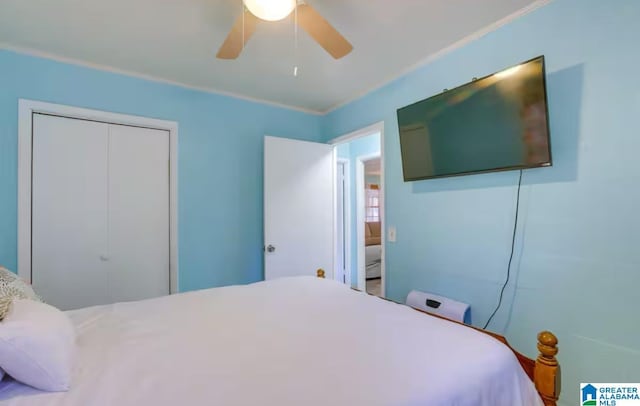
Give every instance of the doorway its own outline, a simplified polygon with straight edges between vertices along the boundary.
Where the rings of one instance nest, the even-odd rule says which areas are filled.
[[[362,176],[358,176],[358,181],[356,187],[364,193],[364,202],[358,206],[358,210],[364,210],[364,224],[365,276],[366,292],[373,295],[381,296],[381,254],[382,250],[381,239],[381,219],[382,217],[380,207],[380,183],[381,173],[380,171],[381,159],[379,155],[372,158],[361,159],[357,164],[362,166]]]
[[[380,123],[335,139],[330,143],[335,145],[337,182],[336,195],[336,243],[337,273],[343,272],[344,276],[336,279],[355,288],[373,295],[384,297],[385,289],[384,250],[384,227],[383,124]],[[341,178],[340,173],[345,173]]]

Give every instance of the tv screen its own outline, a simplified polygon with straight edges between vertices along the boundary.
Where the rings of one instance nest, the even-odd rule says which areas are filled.
[[[409,181],[482,172],[496,171],[548,166],[552,165],[549,137],[544,56],[531,60],[397,110],[404,180]]]

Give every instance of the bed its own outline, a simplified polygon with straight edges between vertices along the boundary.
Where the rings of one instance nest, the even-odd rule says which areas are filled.
[[[381,278],[381,245],[371,245],[365,247],[366,280]]]
[[[422,313],[408,307],[352,290],[334,281],[310,277],[295,277],[251,284],[191,292],[142,301],[93,307],[67,312],[77,331],[77,352],[71,388],[68,392],[44,393],[10,380],[4,380],[0,389],[0,401],[9,406],[204,405],[370,405],[551,406],[557,398],[557,370],[555,338],[545,333],[539,337],[540,356],[535,364],[492,336],[468,327]]]
[[[367,280],[381,278],[381,222],[365,222],[364,226],[365,230],[365,254],[366,276]]]

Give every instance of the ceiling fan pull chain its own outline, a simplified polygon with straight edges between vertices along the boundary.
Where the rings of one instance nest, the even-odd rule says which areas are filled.
[[[242,49],[244,52],[245,44],[245,14],[246,12],[244,2],[243,0],[239,0],[241,1],[242,9]]]
[[[298,2],[297,0],[295,5],[294,12],[294,72],[293,70],[294,77],[297,77],[298,73]]]

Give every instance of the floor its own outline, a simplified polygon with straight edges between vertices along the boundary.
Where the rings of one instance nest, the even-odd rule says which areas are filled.
[[[366,289],[367,293],[377,296],[381,296],[381,280],[382,279],[378,278],[377,279],[367,280],[366,283]]]

